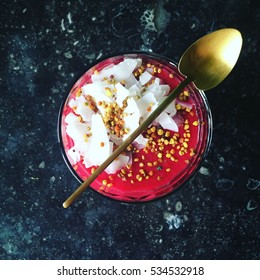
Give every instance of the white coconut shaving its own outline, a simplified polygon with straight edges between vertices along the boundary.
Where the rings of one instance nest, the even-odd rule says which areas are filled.
[[[134,75],[134,71],[143,64],[141,59],[127,58],[117,64],[112,64],[91,76],[91,83],[85,84],[81,89],[81,94],[70,100],[68,105],[72,108],[73,112],[71,112],[65,117],[67,135],[74,141],[74,146],[67,152],[73,164],[75,164],[82,159],[86,168],[102,164],[112,153],[115,145],[119,145],[156,109],[162,100],[166,97],[170,90],[169,85],[162,84],[162,80],[153,76],[148,68],[140,75],[138,81]],[[123,131],[123,135],[115,135],[106,124],[105,119],[109,108],[115,108],[112,106],[117,106],[122,112],[122,119],[124,124]],[[165,129],[178,132],[178,127],[172,117],[176,114],[175,101],[154,121]],[[121,155],[109,165],[105,171],[109,174],[115,173],[131,161],[131,155]],[[139,135],[132,144],[140,149],[144,148],[148,140],[143,135]],[[89,97],[94,102],[94,107],[88,101]],[[113,76],[113,84],[107,81]],[[149,83],[153,80],[153,83]]]

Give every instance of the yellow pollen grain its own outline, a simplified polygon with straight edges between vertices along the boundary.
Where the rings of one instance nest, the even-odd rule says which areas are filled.
[[[170,132],[168,131],[166,131],[165,135],[166,137],[170,137]]]
[[[151,128],[151,132],[155,132],[156,131],[156,127],[154,126],[152,127]]]
[[[164,134],[164,131],[161,129],[160,128],[157,132],[158,135],[160,136]]]
[[[175,106],[176,110],[180,110],[182,108],[180,104],[176,104]]]
[[[198,126],[199,122],[198,124],[198,121],[194,121],[193,124],[194,126]]]
[[[77,97],[80,97],[82,93],[81,89],[79,89],[76,94]]]
[[[143,73],[143,69],[140,67],[139,66],[138,71],[141,75]]]
[[[188,130],[189,129],[189,125],[187,124],[185,124],[184,129],[184,130]]]
[[[105,94],[109,97],[113,96],[112,95],[112,91],[110,90],[111,89],[106,87],[105,90]]]
[[[83,136],[84,142],[88,142],[88,137],[85,133]]]
[[[140,169],[139,172],[139,173],[143,175],[144,173],[145,175],[145,173],[144,169]]]
[[[130,163],[129,165],[128,163],[126,166],[127,169],[130,169],[131,167]]]
[[[194,156],[195,154],[194,148],[193,150],[191,147],[190,152],[190,156]]]

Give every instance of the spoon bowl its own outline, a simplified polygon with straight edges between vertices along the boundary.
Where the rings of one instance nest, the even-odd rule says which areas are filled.
[[[204,90],[212,89],[224,80],[231,71],[236,63],[240,53],[242,45],[242,38],[241,34],[238,30],[230,28],[226,28],[224,29],[218,30],[207,35],[198,40],[189,47],[182,56],[179,63],[179,71],[193,81],[197,88]]]

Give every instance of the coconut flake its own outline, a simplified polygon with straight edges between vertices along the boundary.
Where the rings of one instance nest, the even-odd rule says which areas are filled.
[[[149,72],[145,71],[139,76],[139,80],[142,86],[143,85],[144,85],[149,82],[152,78],[153,77]]]
[[[157,107],[158,103],[153,93],[149,92],[147,93],[139,99],[138,98],[137,103],[140,113],[140,117],[142,117],[144,121],[155,109]]]
[[[127,99],[127,106],[124,111],[125,116],[124,117],[123,119],[125,124],[125,128],[129,131],[123,136],[123,140],[124,140],[139,126],[140,114],[139,108],[133,96]]]
[[[156,99],[159,99],[169,94],[170,88],[168,85],[161,85],[157,83],[153,83],[153,84],[149,86],[147,90],[148,90],[148,91],[153,93]]]
[[[116,92],[117,94],[116,101],[119,106],[122,107],[123,103],[124,100],[128,97],[130,92],[129,91],[129,90],[124,87],[121,83],[117,83],[115,86]]]
[[[87,122],[90,126],[91,117],[94,112],[93,111],[89,106],[85,104],[85,102],[83,103],[79,103],[79,104],[76,109],[75,112],[82,117],[83,121]]]
[[[126,79],[132,74],[134,70],[137,66],[138,62],[136,59],[124,59],[124,61],[123,61],[114,67],[114,74],[113,74],[115,78],[119,81]]]
[[[100,165],[111,155],[113,148],[113,143],[109,141],[109,139],[106,128],[100,115],[99,114],[95,114],[93,115],[92,116],[92,125],[91,129],[92,137],[87,157],[91,159],[93,165]]]
[[[69,124],[73,124],[75,122],[79,122],[78,118],[74,113],[70,112],[65,118],[65,120],[64,118],[65,123]]]
[[[104,68],[99,72],[95,73],[91,75],[91,79],[93,83],[95,82],[99,82],[103,80],[105,78],[107,78],[111,76],[112,75],[113,75],[115,65],[113,64],[110,65]]]
[[[103,79],[112,75],[116,80],[120,82],[121,81],[128,78],[132,73],[137,66],[138,65],[138,61],[135,59],[123,59],[125,60],[116,65],[114,65],[111,67],[106,68],[102,69],[99,73],[95,74],[92,75],[91,78],[93,82],[100,81]]]
[[[141,133],[133,142],[135,146],[139,149],[143,149],[146,145],[148,141],[147,137],[146,139]]]
[[[94,82],[96,83],[88,84],[84,85],[82,88],[83,93],[85,96],[88,95],[92,96],[92,97],[95,101],[97,103],[100,101],[112,102],[112,98],[107,95],[107,88],[113,91],[113,86],[103,82]]]
[[[135,77],[132,73],[128,78],[124,79],[125,85],[127,89],[128,87],[128,89],[133,86],[135,85],[138,86],[140,85],[140,83]]]
[[[82,140],[77,140],[73,142],[75,143],[74,147],[79,153],[80,155],[84,157],[87,156],[88,152],[90,147],[91,141],[92,140],[90,136],[89,138]]]
[[[124,155],[120,154],[105,170],[105,172],[109,174],[113,174],[117,172],[117,171],[121,169],[128,164],[129,160],[129,156]]]
[[[88,126],[84,123],[81,123],[78,119],[77,121],[69,123],[66,127],[66,131],[70,138],[72,138],[74,142],[80,141],[84,141],[84,135],[88,133],[89,131],[89,130]]]
[[[72,109],[77,106],[77,103],[75,99],[71,99],[68,104],[71,109],[72,107]]]
[[[162,112],[156,119],[155,121],[159,123],[164,129],[167,129],[173,131],[178,132],[178,127],[174,120],[165,112]]]
[[[67,153],[70,158],[71,159],[73,164],[76,164],[80,159],[80,154],[78,150],[76,149],[74,148],[76,147],[71,147],[73,148],[69,149]]]

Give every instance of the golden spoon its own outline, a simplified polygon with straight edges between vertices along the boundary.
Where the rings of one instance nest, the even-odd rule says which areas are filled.
[[[211,33],[201,38],[189,47],[182,56],[179,63],[179,71],[186,77],[168,96],[149,116],[112,154],[102,163],[88,179],[81,184],[63,204],[64,209],[65,208],[69,207],[81,194],[99,175],[111,162],[115,159],[159,116],[183,90],[192,80],[198,89],[205,90],[211,89],[223,81],[233,68],[239,56],[242,45],[242,38],[240,33],[238,30],[230,28],[225,28]]]

